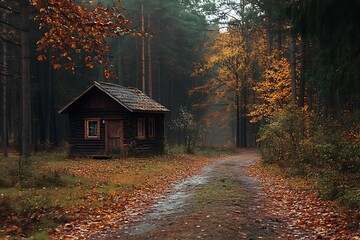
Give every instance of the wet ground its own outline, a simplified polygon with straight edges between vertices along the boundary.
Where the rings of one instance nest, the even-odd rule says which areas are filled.
[[[203,168],[201,173],[175,185],[171,191],[165,199],[157,203],[143,216],[122,226],[120,230],[105,233],[92,237],[92,239],[276,239],[280,237],[275,233],[281,228],[278,220],[267,213],[266,204],[266,198],[262,191],[259,183],[254,179],[244,174],[244,168],[257,160],[260,156],[251,151],[217,161]]]

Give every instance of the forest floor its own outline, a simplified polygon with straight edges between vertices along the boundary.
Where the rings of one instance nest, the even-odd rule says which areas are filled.
[[[227,157],[221,160],[213,162],[204,167],[200,173],[178,183],[168,192],[167,196],[150,207],[147,211],[128,220],[120,229],[101,232],[88,237],[90,239],[244,239],[360,239],[359,223],[354,217],[354,212],[339,212],[330,202],[326,202],[319,199],[316,192],[311,188],[300,187],[298,180],[296,186],[283,178],[281,173],[272,173],[267,169],[260,166],[259,162],[260,156],[253,151],[246,151],[235,156]]]
[[[255,161],[259,156],[253,152],[235,156],[227,157],[222,160],[214,162],[204,167],[200,173],[176,185],[166,198],[154,205],[146,215],[139,217],[119,230],[107,232],[92,237],[92,239],[262,239],[273,239],[279,236],[276,229],[280,227],[278,220],[269,215],[266,209],[266,196],[262,193],[260,183],[253,178],[244,175],[244,169]]]
[[[9,215],[0,227],[0,236],[20,236],[24,229],[24,224],[31,220],[40,223],[51,220],[54,224],[44,223],[35,239],[215,239],[349,239],[356,240],[360,239],[359,215],[354,211],[340,210],[331,203],[319,199],[317,191],[310,182],[303,179],[286,179],[279,169],[261,165],[260,156],[254,150],[244,150],[234,155],[214,158],[185,155],[172,155],[147,159],[131,159],[120,161],[74,160],[59,159],[48,162],[46,168],[54,168],[61,171],[61,175],[69,178],[66,185],[54,188],[44,187],[37,190],[28,190],[27,203],[45,197],[54,204],[38,210],[30,216]],[[30,195],[36,196],[35,200],[29,200]],[[8,189],[4,193],[14,190]]]

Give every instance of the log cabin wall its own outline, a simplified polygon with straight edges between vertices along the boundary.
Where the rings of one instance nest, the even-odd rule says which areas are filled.
[[[69,143],[71,156],[102,156],[107,155],[106,150],[106,121],[116,119],[123,120],[123,142],[126,149],[126,155],[135,156],[154,154],[159,154],[164,152],[164,113],[134,113],[129,111],[103,92],[96,88],[90,90],[87,94],[73,104],[69,110],[69,125],[70,134]],[[100,119],[100,135],[99,139],[85,139],[85,119]],[[144,139],[139,139],[137,135],[137,121],[139,117],[145,119],[146,133]],[[155,137],[149,137],[148,123],[150,118],[155,120]]]
[[[160,154],[164,153],[164,114],[139,113],[133,113],[129,118],[129,124],[128,126],[129,130],[129,134],[131,138],[130,142],[126,143],[130,146],[129,152],[131,155],[138,156],[153,154]],[[141,118],[145,119],[146,130],[145,139],[139,139],[137,135],[137,118]],[[155,137],[149,137],[149,133],[148,124],[149,119],[155,119]]]

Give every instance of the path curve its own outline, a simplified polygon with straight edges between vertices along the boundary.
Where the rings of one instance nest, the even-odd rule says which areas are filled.
[[[175,185],[165,199],[153,205],[148,212],[137,221],[128,223],[119,230],[94,236],[89,239],[278,239],[277,229],[281,228],[279,221],[267,213],[266,204],[266,197],[261,189],[260,183],[255,179],[245,175],[244,169],[261,157],[253,151],[247,151],[238,155],[225,158],[205,166],[199,174],[191,177],[186,180]]]

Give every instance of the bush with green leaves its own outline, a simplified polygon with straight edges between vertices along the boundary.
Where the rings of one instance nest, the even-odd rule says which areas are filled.
[[[270,119],[270,123],[261,128],[260,133],[260,137],[258,140],[264,161],[267,163],[275,163],[284,167],[292,167],[297,168],[306,163],[306,156],[304,156],[309,150],[304,151],[307,146],[305,127],[306,115],[301,111],[292,106],[287,108]]]
[[[317,176],[320,195],[324,198],[329,199],[336,199],[344,195],[349,196],[353,196],[352,192],[360,189],[357,183],[360,179],[360,118],[358,112],[352,113],[346,112],[336,118],[328,115],[314,114],[308,111],[300,109],[295,106],[289,106],[270,119],[269,123],[262,127],[259,139],[258,139],[264,162],[271,164],[276,164],[283,168],[286,168],[288,173],[292,175]],[[356,205],[353,201],[351,205]]]
[[[349,120],[353,114],[347,113],[343,115],[339,120],[332,117],[320,115],[316,115],[293,106],[285,109],[281,112],[270,119],[269,124],[262,127],[258,141],[265,161],[269,163],[275,163],[281,166],[292,167],[297,167],[308,164],[314,167],[335,169],[341,172],[360,172],[360,126],[359,121]]]

